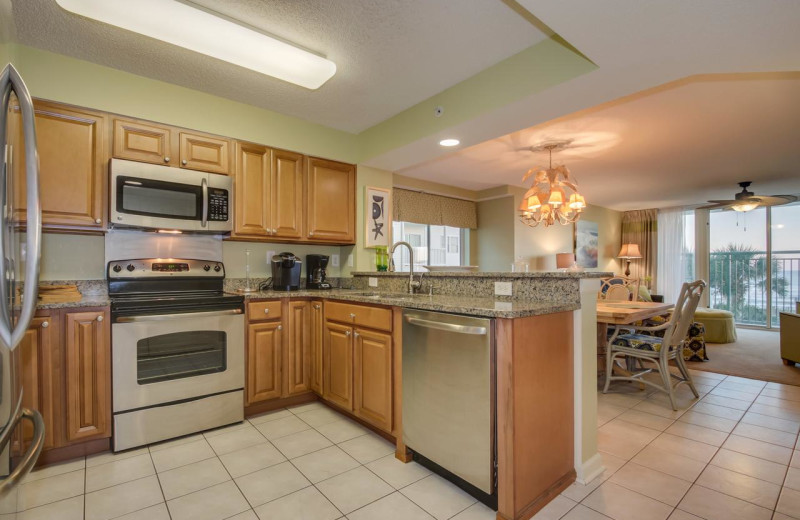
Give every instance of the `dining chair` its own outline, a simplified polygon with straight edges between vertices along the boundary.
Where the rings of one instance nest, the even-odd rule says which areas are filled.
[[[639,298],[639,290],[640,280],[637,278],[631,278],[623,276],[615,276],[613,277],[601,278],[601,288],[597,298],[609,301],[637,301]]]
[[[628,381],[639,382],[653,387],[668,394],[673,410],[677,410],[674,397],[674,389],[682,383],[688,384],[696,398],[699,395],[686,366],[683,355],[683,347],[701,296],[706,286],[705,281],[700,280],[690,283],[684,283],[669,321],[657,327],[637,326],[621,326],[631,332],[617,335],[606,349],[606,377],[603,392],[607,394],[611,381]],[[612,369],[618,357],[636,362],[643,367],[652,365],[652,368],[644,368],[627,376],[615,376]],[[661,376],[661,385],[643,377],[655,371]],[[673,374],[669,369],[669,361],[674,361],[681,375]],[[647,335],[640,332],[663,331],[663,337]],[[673,378],[678,381],[672,385]],[[629,367],[633,364],[627,363]]]

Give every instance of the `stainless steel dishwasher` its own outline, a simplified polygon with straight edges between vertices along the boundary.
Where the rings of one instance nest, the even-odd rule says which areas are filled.
[[[454,481],[477,496],[471,486],[486,494],[484,502],[490,503],[496,487],[495,466],[495,410],[494,341],[493,320],[445,313],[407,309],[403,313],[402,387],[403,439],[418,460],[420,454],[424,463],[430,461],[457,477]]]

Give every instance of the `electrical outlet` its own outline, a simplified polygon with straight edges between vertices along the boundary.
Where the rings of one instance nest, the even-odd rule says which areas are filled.
[[[276,255],[276,252],[271,250],[268,250],[266,253],[266,261],[268,268],[271,266],[271,261],[273,256]]]
[[[495,295],[502,296],[512,296],[512,282],[495,282]]]
[[[347,264],[348,267],[352,268],[354,265],[354,258],[353,254],[349,254],[351,255],[348,255]]]
[[[332,267],[339,267],[340,261],[340,255],[338,254],[332,254],[330,258]]]
[[[376,277],[369,277],[368,280],[369,287],[378,287],[378,278]]]

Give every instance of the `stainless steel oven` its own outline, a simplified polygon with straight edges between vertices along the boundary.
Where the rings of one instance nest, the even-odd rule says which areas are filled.
[[[143,229],[223,234],[232,231],[232,180],[229,176],[117,159],[112,159],[110,165],[110,222],[113,227],[129,227]]]
[[[222,294],[223,266],[216,262],[168,259],[115,261],[109,263],[109,283],[112,300],[112,363],[114,432],[113,437],[114,450],[118,451],[243,420],[244,352],[244,318],[242,296]]]

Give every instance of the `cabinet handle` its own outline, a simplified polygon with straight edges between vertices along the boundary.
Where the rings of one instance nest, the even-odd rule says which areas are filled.
[[[170,161],[170,157],[165,155],[164,160],[165,163],[169,163]]]
[[[269,312],[269,308],[265,308],[264,311],[265,314],[268,314]]]
[[[356,314],[354,313],[350,313],[349,315],[351,319],[355,319],[356,318]]]
[[[96,218],[98,219],[95,219],[95,223],[97,224],[101,224],[102,220],[100,218]]]
[[[41,324],[42,329],[43,328],[45,328],[49,327],[49,323],[50,322],[46,321]]]
[[[274,228],[271,230],[274,235],[277,231],[277,230],[278,229]]]
[[[314,306],[314,310],[315,309],[319,310],[321,308],[319,304],[315,304]]]
[[[357,338],[360,336],[358,332],[354,332],[354,337]]]
[[[187,165],[188,163],[189,162],[185,159],[184,158],[181,162],[182,165]]]
[[[102,322],[104,319],[105,318],[101,315],[100,315],[95,319],[99,322]]]
[[[308,236],[313,236],[314,233],[312,232],[307,233],[310,235]]]
[[[278,325],[277,328],[277,330],[282,330],[282,325]]]
[[[350,330],[346,330],[348,331],[345,331],[345,335],[349,337],[351,335],[351,331]]]

